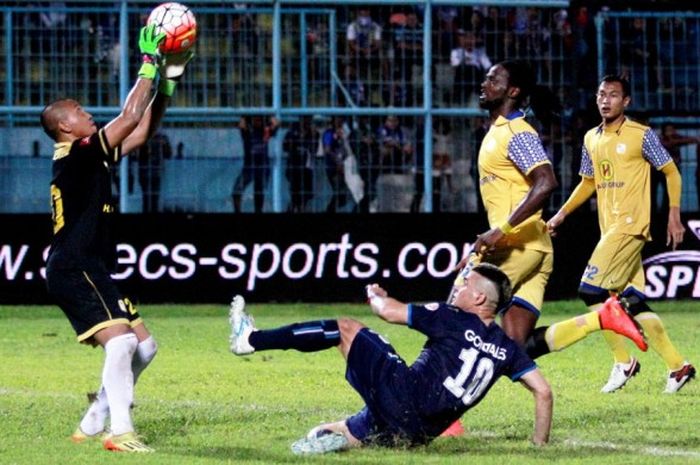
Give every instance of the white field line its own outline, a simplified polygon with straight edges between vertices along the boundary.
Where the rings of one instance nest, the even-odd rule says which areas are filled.
[[[605,450],[627,452],[644,455],[662,457],[684,457],[700,459],[700,451],[658,447],[652,445],[615,443],[607,441],[589,441],[570,438],[560,441],[555,441],[554,445],[560,443],[568,446],[578,448],[603,449]],[[169,401],[150,398],[144,401],[168,405],[178,408],[188,408],[197,407],[222,409],[231,407],[235,410],[258,411],[267,411],[279,413],[298,411],[298,409],[276,407],[272,408],[268,406],[255,404],[233,404],[195,400]],[[41,398],[41,397],[70,399],[85,398],[84,394],[60,392],[37,391],[20,389],[4,388],[0,387],[0,395],[12,395],[16,396]],[[488,438],[492,439],[502,437],[498,433],[487,431],[468,430],[467,434],[473,437]],[[349,413],[338,413],[338,418]]]
[[[561,443],[567,446],[579,448],[602,449],[613,451],[627,452],[644,455],[653,456],[700,458],[700,451],[658,447],[657,446],[640,444],[622,444],[605,441],[589,441],[569,438],[571,439],[564,439]],[[486,438],[495,438],[500,436],[496,433],[487,431],[475,431],[469,430],[467,435]],[[554,444],[559,443],[556,440]]]
[[[604,449],[614,451],[633,452],[631,453],[642,454],[651,456],[676,457],[688,457],[700,459],[700,452],[696,451],[671,448],[666,448],[648,445],[636,445],[618,444],[606,441],[587,441],[575,439],[565,439],[564,444],[576,447],[599,449]]]

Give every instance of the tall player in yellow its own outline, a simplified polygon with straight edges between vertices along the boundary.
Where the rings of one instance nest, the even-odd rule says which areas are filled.
[[[513,301],[502,317],[502,326],[506,333],[523,347],[537,321],[544,296],[544,290],[553,266],[553,253],[552,244],[540,211],[557,184],[551,163],[534,128],[527,122],[523,111],[535,86],[534,75],[524,62],[505,61],[491,67],[481,87],[480,106],[490,112],[491,126],[482,142],[478,158],[480,189],[491,229],[479,236],[474,245],[474,251],[483,256],[483,260],[497,265],[509,278],[513,286]]]
[[[671,342],[659,317],[645,302],[644,288],[645,280],[641,257],[642,247],[650,239],[650,165],[664,173],[667,182],[670,205],[667,230],[667,245],[671,244],[674,249],[682,242],[684,231],[680,216],[681,177],[675,164],[651,128],[627,119],[623,113],[631,100],[629,82],[621,77],[609,75],[603,78],[598,88],[596,100],[602,123],[585,134],[580,173],[582,179],[569,198],[547,225],[552,234],[568,215],[596,192],[601,237],[584,272],[579,289],[582,300],[592,309],[599,307],[613,293],[627,299],[629,311],[643,328],[649,344],[665,362],[669,371],[665,392],[674,393],[695,376],[695,368],[683,358]],[[639,371],[640,363],[628,351],[621,336],[605,330],[603,335],[613,351],[615,362],[607,384],[602,388],[602,392],[612,392],[618,390]],[[561,328],[567,332],[587,332],[591,323],[581,318],[577,328]]]
[[[536,88],[532,71],[524,62],[505,61],[494,66],[489,70],[483,83],[480,103],[491,115],[491,126],[482,143],[478,160],[481,191],[491,229],[478,236],[473,248],[474,254],[461,262],[482,260],[497,265],[511,280],[514,296],[508,307],[502,310],[502,326],[507,335],[513,339],[535,357],[567,347],[593,331],[572,333],[563,339],[548,342],[545,336],[546,327],[535,329],[543,301],[545,288],[553,266],[553,252],[551,240],[541,214],[542,207],[557,184],[552,167],[536,131],[525,119],[522,109],[528,102],[534,107],[541,95],[531,96]],[[642,350],[646,350],[646,345],[634,324],[613,298],[600,312],[594,311],[582,316],[597,325],[596,329],[611,329],[634,340]],[[467,265],[454,283],[457,287],[469,267]],[[575,326],[576,319],[570,319],[569,326]],[[533,344],[534,339],[542,343]],[[538,117],[544,116],[538,111]]]

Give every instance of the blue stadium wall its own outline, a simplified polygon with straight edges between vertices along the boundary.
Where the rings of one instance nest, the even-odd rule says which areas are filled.
[[[117,264],[114,276],[122,290],[137,303],[217,303],[225,305],[236,292],[255,302],[360,302],[364,300],[363,286],[372,282],[380,282],[399,299],[421,301],[445,298],[454,276],[452,269],[474,238],[486,228],[485,218],[474,214],[407,215],[397,214],[349,215],[268,215],[264,214],[174,215],[121,215],[116,218],[115,230]],[[51,228],[49,215],[0,215],[0,304],[33,304],[50,303],[43,278]],[[665,247],[665,217],[653,223],[654,240],[644,250],[648,294],[652,299],[700,298],[700,216],[683,216],[688,231],[681,251],[672,252]],[[577,212],[568,219],[555,240],[555,268],[547,289],[547,299],[575,298],[578,282],[587,260],[599,237],[595,212]]]

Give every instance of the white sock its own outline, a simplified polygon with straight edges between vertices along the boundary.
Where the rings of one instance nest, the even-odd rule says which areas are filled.
[[[151,335],[148,338],[140,342],[138,345],[132,361],[132,369],[134,376],[134,383],[135,385],[140,375],[150,363],[156,355],[158,348],[155,340]]]
[[[130,409],[133,399],[134,376],[131,365],[138,343],[136,335],[132,333],[128,333],[113,338],[105,344],[105,351],[106,355],[104,365],[102,383],[108,401],[111,418],[111,432],[115,435],[123,434],[134,430],[131,418]]]
[[[109,406],[106,393],[104,387],[101,385],[95,400],[90,406],[80,423],[80,428],[86,435],[94,435],[104,431],[104,427],[109,411]],[[138,344],[132,360],[132,369],[135,385],[140,375],[143,371],[150,363],[157,353],[157,345],[153,337],[149,336],[148,338]]]

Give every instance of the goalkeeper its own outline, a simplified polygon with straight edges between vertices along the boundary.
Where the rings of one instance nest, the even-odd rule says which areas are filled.
[[[77,443],[99,438],[107,450],[133,452],[153,452],[135,433],[130,410],[133,400],[134,383],[156,354],[157,344],[128,298],[122,295],[111,278],[115,248],[109,236],[114,207],[112,203],[110,167],[119,162],[122,156],[143,145],[159,125],[171,96],[192,54],[157,56],[158,46],[166,34],[155,35],[153,25],[140,30],[139,45],[143,60],[136,82],[129,93],[120,114],[102,128],[97,127],[92,116],[75,100],[64,98],[48,104],[41,113],[41,124],[46,134],[55,141],[50,189],[52,206],[53,236],[47,263],[46,279],[49,294],[67,316],[81,343],[103,347],[105,356],[101,379],[102,384],[87,412],[71,437]],[[108,415],[110,419],[109,430],[105,425]],[[155,96],[152,90],[157,81]]]

